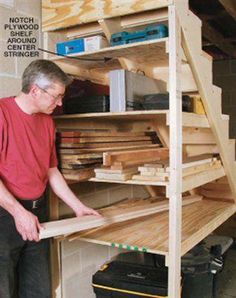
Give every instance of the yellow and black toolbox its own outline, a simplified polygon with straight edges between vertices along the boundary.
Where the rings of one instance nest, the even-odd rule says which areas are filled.
[[[167,297],[168,286],[168,271],[166,267],[158,264],[153,258],[151,254],[135,254],[131,253],[120,254],[118,258],[102,266],[100,270],[93,275],[93,288],[97,298],[106,298],[110,297],[115,298],[158,298]]]

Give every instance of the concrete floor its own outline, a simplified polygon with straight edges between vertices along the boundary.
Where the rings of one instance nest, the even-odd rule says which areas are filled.
[[[236,243],[232,248],[228,250],[225,260],[224,268],[222,272],[220,273],[219,273],[217,285],[217,296],[214,298],[236,298]]]

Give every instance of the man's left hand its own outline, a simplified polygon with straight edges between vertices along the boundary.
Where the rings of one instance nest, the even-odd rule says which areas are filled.
[[[101,216],[98,212],[93,209],[86,206],[82,204],[82,205],[79,206],[78,210],[75,211],[76,216],[79,217],[88,215],[92,215]]]

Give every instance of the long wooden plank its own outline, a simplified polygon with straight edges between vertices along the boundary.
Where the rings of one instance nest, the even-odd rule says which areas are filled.
[[[125,174],[135,172],[139,171],[137,167],[133,167],[121,170],[113,170],[109,168],[101,167],[102,168],[97,168],[94,170],[97,175],[97,173],[110,174]]]
[[[221,166],[219,169],[209,170],[201,172],[195,175],[190,175],[183,178],[183,181],[182,192],[193,189],[197,187],[212,181],[222,177],[225,176],[224,168]]]
[[[78,131],[74,130],[75,131],[64,131],[58,132],[58,135],[61,137],[139,137],[155,134],[155,132],[147,132],[143,131],[139,132],[134,132],[130,131],[125,132],[121,131],[122,132],[116,131],[108,131],[100,130],[102,131],[97,130],[91,131],[81,131],[83,130]]]
[[[107,152],[103,154],[103,164],[106,166],[111,166],[113,163],[118,162],[128,162],[130,163],[137,160],[138,161],[145,162],[146,160],[150,161],[151,160],[159,160],[168,158],[169,154],[169,149],[167,148],[160,148],[156,149],[142,149],[133,151],[117,152]]]
[[[82,149],[70,148],[59,149],[59,153],[64,154],[74,154],[91,153],[99,152],[112,151],[119,151],[132,149],[133,150],[138,149],[157,148],[161,146],[158,144],[151,144],[145,145],[134,145],[126,146],[110,147],[85,149],[81,148]]]
[[[102,158],[90,159],[65,159],[61,158],[61,164],[69,164],[82,165],[86,165],[96,163],[102,162]]]
[[[48,238],[66,234],[74,233],[80,231],[88,229],[118,222],[122,222],[140,217],[149,215],[168,210],[168,200],[152,203],[153,198],[150,202],[143,200],[143,204],[139,205],[135,202],[132,207],[129,207],[129,201],[126,206],[122,202],[122,212],[121,212],[118,204],[118,207],[114,209],[113,207],[108,207],[100,210],[101,217],[99,216],[86,216],[79,218],[74,218],[55,221],[50,222],[42,224],[43,228],[40,232],[40,239]],[[198,201],[202,199],[202,197],[196,195],[187,197],[183,201],[183,205],[191,204]]]
[[[93,159],[102,158],[103,154],[101,151],[101,153],[97,152],[99,153],[93,153],[77,154],[60,154],[60,159],[63,160],[76,160],[74,161],[85,159]]]
[[[122,181],[122,185],[123,184],[127,184],[140,185],[144,185],[161,186],[165,186],[165,188],[168,184],[168,182],[164,182],[160,181],[157,182],[153,181],[146,181],[130,180],[126,180],[128,181]],[[121,182],[120,180],[110,180],[94,178],[90,178],[89,181],[97,182],[108,183],[116,183],[120,184]]]
[[[140,141],[146,141],[151,139],[151,137],[149,136],[137,136],[115,137],[110,136],[106,137],[79,137],[61,138],[60,141],[62,143],[71,143],[75,144],[84,143],[95,143],[108,142],[106,143],[113,142],[121,142]]]
[[[135,172],[131,173],[126,173],[122,174],[124,173],[119,174],[107,173],[96,173],[96,178],[101,179],[112,180],[116,180],[125,181],[130,180],[135,173]]]
[[[126,146],[130,146],[135,145],[133,146],[143,145],[147,145],[152,144],[152,141],[140,141],[134,142],[130,141],[132,142],[123,142],[105,143],[85,143],[81,144],[65,143],[59,144],[60,148],[89,148],[87,149],[96,148],[103,148],[112,147],[116,147],[121,146],[119,147]]]

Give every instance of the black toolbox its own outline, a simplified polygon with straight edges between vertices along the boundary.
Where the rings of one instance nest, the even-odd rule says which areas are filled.
[[[116,259],[102,266],[100,270],[93,275],[93,288],[97,298],[125,298],[168,297],[168,269],[165,265],[165,257],[161,255],[137,252],[129,252],[119,254]],[[181,266],[182,276],[181,287],[182,289],[181,298],[213,298],[217,297],[215,293],[216,284],[215,283],[215,278],[222,269],[223,264],[220,255],[216,254],[212,251],[215,246],[206,247],[203,241],[193,248],[186,254],[182,258]]]
[[[169,93],[160,93],[158,94],[152,94],[144,95],[142,99],[130,101],[127,101],[127,109],[130,110],[168,110],[169,108]],[[187,95],[183,95],[182,98],[182,111],[187,112],[193,112],[193,103],[191,97]]]
[[[163,297],[167,297],[168,287],[168,269],[164,266],[160,266],[153,261],[153,254],[136,254],[131,252],[129,253],[122,254],[116,259],[107,264],[103,265],[100,270],[93,275],[93,288],[97,298],[106,298],[110,297],[115,298],[142,298],[151,297],[156,298]],[[133,257],[140,258],[137,262],[131,259]],[[142,261],[139,261],[141,257]]]
[[[71,97],[65,100],[63,104],[63,110],[65,114],[84,113],[108,112],[109,112],[110,109],[109,96],[105,95],[95,95],[93,96],[79,97],[77,96]]]

